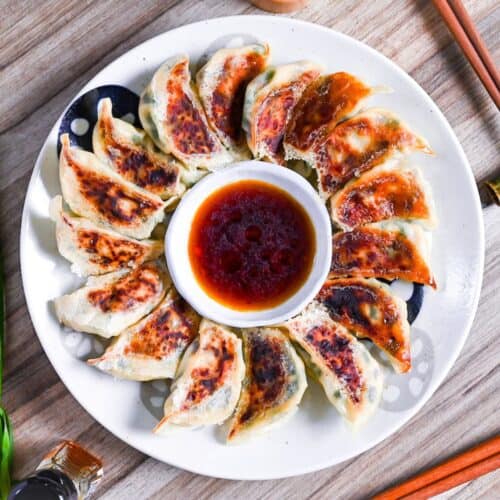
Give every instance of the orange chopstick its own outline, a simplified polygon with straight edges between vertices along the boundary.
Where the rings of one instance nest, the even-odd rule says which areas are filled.
[[[478,76],[498,108],[500,108],[500,90],[498,85],[494,80],[498,77],[498,73],[486,46],[475,28],[473,23],[459,0],[453,1],[453,5],[458,13],[457,15],[446,0],[433,0],[434,5],[440,13],[448,27]],[[465,21],[463,26],[457,16]],[[480,54],[486,54],[484,61]],[[488,66],[493,69],[492,73],[488,70]],[[477,44],[477,49],[472,40]]]
[[[447,491],[459,485],[467,482],[500,468],[500,453],[499,453],[473,465],[448,476],[404,497],[404,500],[425,500],[431,497]]]
[[[449,0],[449,3],[456,16],[480,57],[498,89],[500,86],[500,74],[495,64],[491,55],[488,50],[484,41],[476,28],[474,23],[464,6],[461,0]]]
[[[423,499],[450,489],[458,485],[476,478],[500,467],[500,436],[496,436],[420,474],[401,484],[387,490],[375,496],[373,500],[394,500],[402,498]]]

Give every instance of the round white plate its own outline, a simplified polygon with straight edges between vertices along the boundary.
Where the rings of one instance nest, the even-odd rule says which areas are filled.
[[[90,350],[99,350],[100,344],[93,337],[64,330],[57,322],[51,300],[78,287],[83,281],[70,273],[70,264],[57,254],[54,226],[48,215],[49,200],[60,192],[56,146],[59,121],[54,125],[38,157],[26,197],[21,229],[21,261],[23,284],[30,315],[45,352],[65,385],[88,412],[115,435],[146,454],[173,465],[202,474],[233,479],[259,479],[284,477],[314,471],[348,459],[372,447],[397,430],[422,407],[443,380],[459,353],[468,334],[477,305],[483,269],[484,239],[480,203],[470,167],[462,149],[444,116],[421,88],[395,64],[362,43],[323,27],[287,18],[266,16],[238,16],[211,20],[181,27],[145,42],[113,62],[88,83],[80,93],[104,84],[118,84],[140,93],[157,67],[168,57],[186,51],[194,62],[209,50],[226,44],[257,39],[271,43],[273,63],[284,63],[307,58],[323,63],[328,71],[348,71],[375,85],[389,85],[395,92],[373,97],[370,104],[388,107],[427,138],[435,151],[437,157],[413,156],[433,188],[440,225],[433,235],[432,265],[438,280],[438,292],[425,288],[423,306],[412,328],[413,369],[410,374],[398,376],[386,369],[386,386],[381,406],[366,426],[354,432],[344,423],[316,385],[311,381],[299,411],[285,426],[241,446],[225,446],[216,428],[179,431],[167,437],[154,436],[151,431],[160,415],[166,386],[162,381],[145,384],[117,380],[84,364]],[[400,283],[396,287],[404,295],[408,289]]]

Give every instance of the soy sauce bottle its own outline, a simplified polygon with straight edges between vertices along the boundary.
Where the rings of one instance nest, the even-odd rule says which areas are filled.
[[[103,473],[102,462],[78,444],[72,441],[65,441],[46,455],[32,476],[26,478],[15,484],[8,496],[8,500],[84,500],[88,498],[101,478]]]

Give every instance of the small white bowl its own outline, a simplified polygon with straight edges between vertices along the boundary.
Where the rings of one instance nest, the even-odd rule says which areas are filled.
[[[299,313],[315,296],[326,279],[330,268],[332,252],[332,236],[330,219],[326,207],[310,184],[301,176],[288,168],[265,162],[252,160],[240,162],[208,175],[187,192],[177,207],[170,221],[165,238],[165,251],[168,268],[176,288],[189,304],[201,315],[222,324],[237,327],[249,327],[276,324],[286,320]],[[274,185],[286,191],[300,203],[310,217],[315,230],[316,250],[311,271],[303,286],[293,295],[283,303],[271,308],[253,311],[241,311],[232,309],[217,302],[206,293],[197,281],[190,263],[188,248],[189,237],[193,219],[199,207],[210,194],[222,187],[243,180],[260,180]]]

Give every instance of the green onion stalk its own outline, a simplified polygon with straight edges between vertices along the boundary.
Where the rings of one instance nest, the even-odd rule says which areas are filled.
[[[2,261],[0,255],[0,496],[1,500],[6,500],[8,496],[11,486],[11,473],[13,457],[13,437],[11,425],[7,414],[2,404],[3,386],[3,374],[6,321],[5,296],[3,277]]]

